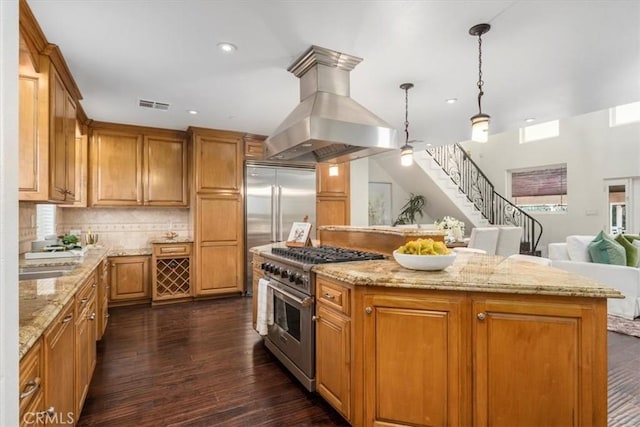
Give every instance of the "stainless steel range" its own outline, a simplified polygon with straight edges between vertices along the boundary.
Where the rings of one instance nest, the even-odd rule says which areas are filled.
[[[315,276],[311,271],[311,267],[316,264],[379,259],[384,259],[383,255],[373,253],[327,246],[317,247],[285,248],[273,248],[271,253],[264,253],[265,262],[260,266],[268,280],[269,296],[272,300],[273,324],[268,326],[268,332],[265,338],[265,345],[309,391],[315,391],[315,327],[312,320],[315,312]]]

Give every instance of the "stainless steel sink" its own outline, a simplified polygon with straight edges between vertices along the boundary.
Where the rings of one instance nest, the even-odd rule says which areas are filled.
[[[59,271],[41,271],[29,272],[19,273],[18,277],[19,281],[28,280],[33,280],[51,278],[59,277],[64,275],[68,271],[63,271],[57,270]]]
[[[71,271],[77,265],[55,265],[51,266],[25,266],[20,268],[19,273],[19,280],[33,280],[59,277],[64,275]]]

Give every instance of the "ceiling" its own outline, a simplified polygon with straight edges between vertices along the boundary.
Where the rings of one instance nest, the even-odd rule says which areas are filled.
[[[574,116],[640,100],[640,1],[434,1],[340,1],[170,0],[152,2],[148,0],[27,0],[49,41],[59,45],[83,96],[82,104],[90,119],[178,129],[196,126],[270,135],[299,101],[298,78],[285,70],[293,60],[313,44],[364,58],[351,73],[351,97],[400,130],[404,129],[404,92],[398,86],[405,81],[416,84],[409,92],[409,137],[437,145],[468,140],[470,135],[469,117],[477,113],[478,40],[467,32],[475,24],[487,22],[493,26],[483,38],[484,111],[492,116],[490,134],[523,127],[525,118],[534,117],[537,122]],[[138,99],[171,103],[169,111],[139,108]],[[215,46],[224,40],[236,44],[239,50],[225,55]],[[458,103],[446,104],[447,98],[458,98]],[[188,114],[189,109],[200,111],[197,115]]]

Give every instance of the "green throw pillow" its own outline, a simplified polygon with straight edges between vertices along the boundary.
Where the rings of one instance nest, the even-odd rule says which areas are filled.
[[[621,234],[617,234],[614,240],[620,244],[625,249],[626,257],[626,265],[632,267],[636,267],[638,264],[638,247],[634,246],[625,235]]]
[[[634,240],[640,240],[640,235],[634,235],[622,234],[626,239],[627,240],[631,243],[633,243]]]
[[[588,250],[592,260],[595,263],[609,264],[626,266],[627,265],[625,248],[603,232],[602,230],[588,246]]]

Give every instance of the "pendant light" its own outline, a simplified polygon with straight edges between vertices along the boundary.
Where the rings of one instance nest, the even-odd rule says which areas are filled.
[[[484,94],[483,87],[484,82],[482,78],[482,35],[488,32],[492,26],[485,23],[476,25],[470,28],[469,34],[478,37],[479,59],[479,71],[477,85],[479,91],[478,96],[478,114],[471,117],[472,131],[471,140],[477,142],[488,142],[488,131],[490,116],[486,114],[482,113],[481,99]]]
[[[412,165],[413,161],[413,150],[412,146],[408,144],[409,140],[409,135],[408,128],[409,124],[408,119],[408,90],[415,86],[411,83],[404,83],[399,86],[405,91],[405,123],[404,121],[405,129],[405,144],[401,148],[401,166],[408,166]]]

